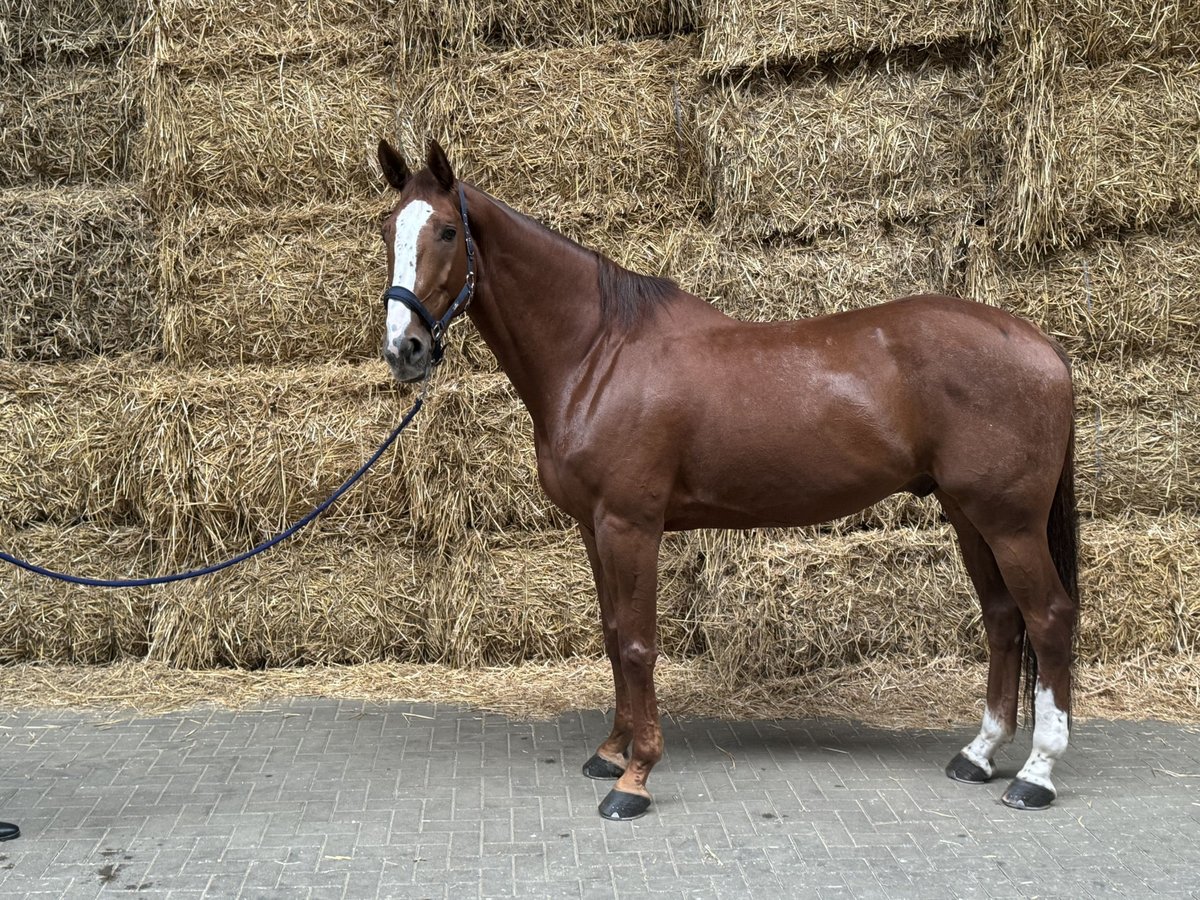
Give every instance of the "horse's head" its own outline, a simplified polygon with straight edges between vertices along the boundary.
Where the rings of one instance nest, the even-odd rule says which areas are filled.
[[[378,156],[384,177],[399,194],[399,201],[382,219],[382,234],[387,248],[388,286],[383,295],[388,315],[382,353],[397,380],[408,382],[423,378],[441,358],[441,338],[449,322],[466,308],[474,289],[474,263],[465,199],[444,151],[436,141],[429,142],[425,169],[413,175],[402,155],[385,140],[379,143]]]

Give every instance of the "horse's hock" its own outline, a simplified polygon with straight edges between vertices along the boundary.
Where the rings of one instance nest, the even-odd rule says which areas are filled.
[[[0,26],[0,209],[10,237],[0,248],[0,424],[0,543],[10,550],[93,573],[149,573],[239,550],[318,501],[404,412],[378,358],[380,246],[370,224],[386,204],[372,154],[381,134],[415,147],[427,131],[441,137],[464,178],[637,271],[667,274],[741,318],[789,318],[866,306],[913,291],[942,291],[1000,305],[1043,326],[1075,359],[1083,599],[1079,654],[1085,663],[1194,655],[1200,647],[1200,410],[1194,365],[1200,312],[1199,6],[1132,3],[997,3],[956,0],[881,13],[879,4],[771,3],[606,3],[464,0],[436,17],[425,3],[313,2],[282,12],[227,2],[27,3],[11,4]],[[293,547],[208,582],[110,595],[0,571],[0,659],[97,662],[148,655],[183,667],[395,660],[507,665],[601,652],[586,557],[537,485],[528,417],[476,335],[462,327],[423,420],[379,471]],[[729,683],[886,659],[982,659],[979,609],[935,504],[896,497],[849,521],[809,532],[673,536],[663,548],[659,635],[669,657],[709,660]]]

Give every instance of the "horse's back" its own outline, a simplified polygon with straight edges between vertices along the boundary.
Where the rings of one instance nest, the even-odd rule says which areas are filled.
[[[973,471],[1005,469],[1016,478],[1022,459],[1057,454],[1061,460],[1072,411],[1070,374],[1055,344],[1034,326],[995,307],[940,295],[918,295],[866,308],[812,319],[758,325],[732,322],[689,350],[676,378],[672,414],[679,423],[681,408],[689,411],[681,442],[683,480],[706,508],[740,509],[734,520],[769,524],[802,523],[846,515],[897,491],[921,492],[971,479]]]

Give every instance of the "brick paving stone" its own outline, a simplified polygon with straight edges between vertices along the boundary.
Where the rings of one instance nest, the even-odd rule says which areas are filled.
[[[632,823],[603,823],[594,810],[610,785],[582,778],[577,768],[609,731],[601,711],[571,712],[549,722],[521,723],[493,714],[438,706],[305,699],[240,712],[205,708],[152,717],[93,715],[63,711],[0,711],[0,817],[20,822],[24,837],[0,847],[0,896],[91,898],[126,892],[175,900],[214,897],[402,898],[779,897],[1200,897],[1200,728],[1149,722],[1085,722],[1076,728],[1069,754],[1056,771],[1063,797],[1050,811],[1021,814],[997,800],[1029,749],[1028,732],[999,761],[1000,778],[985,787],[950,783],[940,771],[970,731],[887,731],[847,723],[663,721],[668,750],[653,777],[656,801],[650,816]]]

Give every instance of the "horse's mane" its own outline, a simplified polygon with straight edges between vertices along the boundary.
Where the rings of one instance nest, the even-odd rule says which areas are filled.
[[[491,200],[512,214],[533,225],[548,235],[594,257],[597,263],[597,287],[599,292],[601,315],[605,320],[614,322],[623,329],[629,329],[642,323],[678,289],[677,283],[670,278],[644,275],[628,270],[599,252],[586,247],[532,217],[512,208],[492,196]]]
[[[669,278],[643,275],[628,270],[597,252],[598,270],[597,278],[602,315],[607,319],[613,320],[623,328],[631,328],[641,323],[678,290],[678,284]]]

